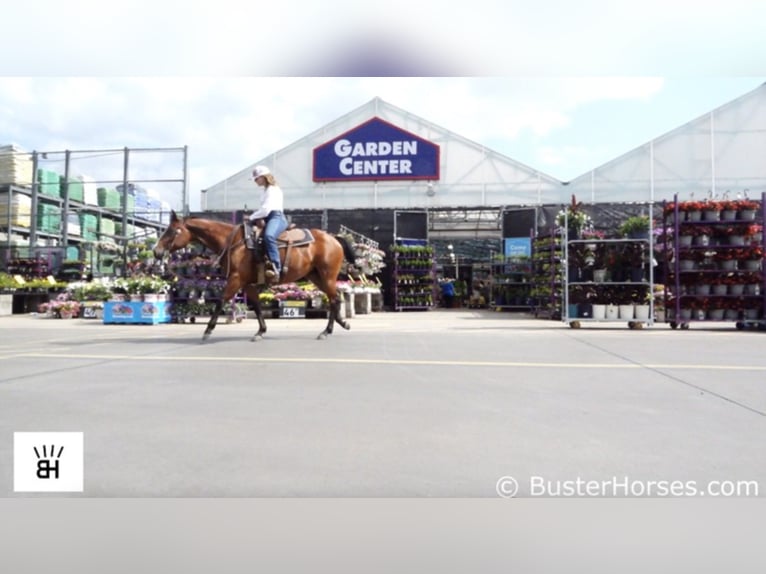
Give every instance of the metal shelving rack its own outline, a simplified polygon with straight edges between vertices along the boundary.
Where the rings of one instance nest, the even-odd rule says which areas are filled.
[[[395,311],[408,310],[427,310],[432,308],[436,299],[436,262],[433,249],[426,240],[398,240],[393,249],[393,285],[394,307]],[[409,253],[408,249],[413,249]]]
[[[703,226],[714,228],[726,225],[764,224],[766,220],[766,193],[761,193],[760,206],[754,219],[713,219],[685,220],[681,221],[678,196],[674,196],[672,207],[673,223],[672,248],[666,240],[665,257],[667,275],[673,277],[673,293],[669,292],[666,284],[665,296],[666,302],[672,297],[674,303],[671,316],[665,318],[673,329],[687,330],[692,322],[734,322],[737,329],[752,327],[766,330],[766,273],[764,273],[764,261],[766,257],[766,237],[762,236],[760,243],[751,243],[748,247],[760,247],[762,251],[760,261],[759,269],[746,269],[741,267],[739,258],[734,269],[726,269],[714,267],[682,269],[680,255],[685,254],[696,256],[722,253],[746,246],[723,244],[681,245],[681,224],[688,229]],[[740,276],[746,273],[760,273],[760,281],[752,283],[756,288],[749,292],[705,295],[697,292],[697,283],[680,281],[683,276],[691,277],[696,274],[705,278],[714,278],[730,274]],[[718,305],[717,309],[725,309],[724,317],[720,319],[699,316],[695,316],[690,307],[688,316],[682,313],[683,305],[697,302],[704,297],[709,298]],[[745,315],[744,311],[736,313],[736,317],[726,315],[726,302],[744,299],[760,303],[752,308],[755,312],[752,317]],[[666,201],[663,206],[663,219],[668,229],[668,210]],[[687,292],[694,287],[695,293]]]
[[[563,259],[563,243],[561,234],[556,230],[552,228],[548,233],[536,235],[532,243],[532,291],[533,309],[535,317],[553,320],[559,320],[562,315],[561,305],[562,297],[561,291],[562,287]],[[548,295],[542,296],[535,294],[542,289],[551,291]],[[548,270],[544,269],[547,264]]]
[[[636,238],[598,239],[593,238],[583,239],[570,239],[566,222],[562,229],[563,236],[562,247],[563,253],[562,268],[562,321],[572,328],[580,328],[583,323],[612,323],[627,322],[627,326],[631,329],[641,329],[644,325],[651,326],[654,322],[654,304],[652,295],[654,288],[653,249],[653,208],[652,204],[648,204],[649,222],[649,228],[646,237]],[[570,247],[574,245],[612,246],[616,247],[639,246],[642,251],[642,272],[640,280],[620,281],[570,280]],[[570,316],[570,289],[576,286],[593,289],[597,291],[611,289],[627,292],[631,290],[640,292],[647,289],[648,312],[646,317],[633,317],[608,316],[596,318],[592,316]]]
[[[122,224],[124,230],[128,225],[135,226],[138,235],[121,234],[107,237],[122,245],[123,270],[128,260],[127,243],[142,235],[148,229],[160,230],[166,226],[161,213],[155,219],[128,212],[126,196],[131,185],[143,183],[172,184],[180,186],[184,211],[188,211],[187,184],[187,150],[185,146],[177,148],[127,148],[117,149],[14,152],[30,158],[32,181],[24,184],[0,182],[0,201],[7,205],[9,215],[0,221],[0,232],[5,240],[0,240],[0,264],[23,253],[25,257],[60,249],[65,253],[69,247],[78,248],[98,240],[73,232],[68,220],[70,214],[90,214],[96,216],[100,230],[102,217]],[[114,209],[73,199],[69,196],[68,186],[72,184],[70,164],[85,160],[81,155],[96,157],[103,155],[122,156],[122,175],[115,179],[92,180],[92,184],[122,187],[122,208]],[[138,179],[129,178],[129,158],[135,152],[141,152],[183,154],[182,175],[172,178]],[[41,191],[45,183],[40,181],[40,169],[45,161],[55,161],[63,162],[62,182],[60,195],[50,195]],[[61,213],[61,229],[55,233],[41,229],[38,223],[38,209],[40,205],[55,206]],[[14,196],[29,197],[31,202],[31,218],[29,227],[14,225],[12,219]],[[24,244],[12,244],[12,235],[25,238]]]
[[[530,257],[511,256],[503,258],[499,261],[495,260],[490,263],[490,297],[489,306],[499,310],[530,310],[530,293],[532,285],[531,279],[532,269],[532,262]],[[523,298],[523,302],[518,301]]]

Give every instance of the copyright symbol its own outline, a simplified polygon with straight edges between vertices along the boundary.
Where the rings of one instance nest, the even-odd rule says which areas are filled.
[[[499,479],[496,484],[496,491],[499,496],[503,498],[513,498],[517,494],[519,487],[518,483],[512,476],[504,476]]]

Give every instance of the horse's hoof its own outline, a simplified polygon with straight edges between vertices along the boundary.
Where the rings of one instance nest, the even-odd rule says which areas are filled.
[[[346,323],[345,323],[341,326],[346,330],[350,330],[350,324]]]
[[[318,335],[317,339],[320,340],[326,339],[327,335],[328,334],[323,332]]]
[[[263,339],[263,335],[261,334],[256,334],[251,338],[251,342],[256,342]]]
[[[203,334],[202,341],[205,342],[210,337],[211,333],[210,332],[206,332]]]

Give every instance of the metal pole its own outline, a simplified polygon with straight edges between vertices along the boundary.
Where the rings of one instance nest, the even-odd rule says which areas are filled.
[[[61,190],[63,199],[62,210],[62,244],[64,248],[64,257],[66,260],[66,252],[68,248],[68,223],[69,201],[69,190],[70,168],[70,150],[66,150],[65,153],[64,180]]]
[[[183,150],[183,182],[182,186],[183,200],[183,212],[184,216],[188,216],[190,212],[189,206],[188,187],[188,146],[184,145]]]
[[[711,186],[712,196],[715,197],[716,193],[716,184],[715,161],[715,142],[714,119],[714,113],[715,112],[711,111],[710,116],[710,139],[711,151],[710,149],[711,157]]]
[[[654,188],[654,160],[653,139],[649,144],[650,146],[650,203],[654,202],[655,191]],[[653,213],[650,213],[650,219],[651,217]]]
[[[29,242],[30,248],[35,248],[37,241],[37,220],[39,184],[37,175],[38,163],[38,151],[32,151],[32,183],[31,206],[31,216]]]
[[[124,152],[123,165],[122,200],[122,225],[123,247],[122,274],[124,278],[127,274],[127,250],[128,238],[127,229],[128,207],[128,180],[129,158],[129,150],[126,146],[123,151]]]

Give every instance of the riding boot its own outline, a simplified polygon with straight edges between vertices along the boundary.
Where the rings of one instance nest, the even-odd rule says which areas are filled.
[[[267,259],[265,265],[266,269],[265,272],[265,276],[269,283],[273,283],[278,277],[278,274],[273,263]]]

